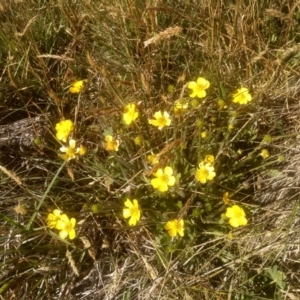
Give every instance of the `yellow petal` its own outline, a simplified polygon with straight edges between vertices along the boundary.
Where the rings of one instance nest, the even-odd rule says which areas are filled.
[[[130,226],[135,226],[137,222],[136,218],[135,217],[131,217],[128,223]]]
[[[168,191],[168,185],[164,182],[161,181],[159,186],[158,189],[161,193],[162,192]]]
[[[228,207],[226,211],[225,217],[226,216],[228,218],[233,218],[234,216],[234,212],[232,208],[230,207]]]
[[[67,152],[67,150],[68,148],[64,146],[63,145],[60,149],[61,152]]]
[[[162,169],[160,167],[154,174],[155,177],[160,177],[164,175],[164,173]]]
[[[170,176],[172,177],[169,177],[168,185],[170,186],[174,186],[176,181],[175,177],[174,176]]]
[[[150,183],[151,183],[151,184],[154,188],[158,188],[161,182],[162,181],[158,178],[153,178],[155,179],[152,179]]]
[[[164,168],[164,174],[171,176],[173,173],[173,169],[170,167],[168,166]]]
[[[233,227],[235,228],[239,227],[238,219],[234,218],[232,218],[229,220],[229,224]]]
[[[74,229],[71,229],[68,234],[70,239],[72,240],[73,239],[76,237],[76,233]]]
[[[130,217],[131,215],[130,209],[123,209],[123,217],[126,219]]]
[[[162,111],[158,111],[157,113],[156,111],[154,115],[155,119],[159,119],[163,117],[162,113],[160,112]]]
[[[75,218],[72,218],[71,217],[70,222],[72,226],[72,228],[74,228],[76,224],[76,219]]]
[[[197,87],[197,83],[193,81],[188,83],[188,88],[193,90],[194,89]]]
[[[133,206],[133,204],[130,199],[127,198],[127,199],[124,204],[126,206],[124,207],[132,208]]]
[[[59,236],[63,239],[64,239],[68,236],[68,232],[64,230],[63,230],[59,232]]]
[[[54,210],[53,211],[53,215],[56,216],[60,216],[61,212],[60,210],[56,209]]]
[[[70,139],[72,140],[69,140],[69,145],[71,148],[75,148],[76,146],[76,141],[74,139]]]

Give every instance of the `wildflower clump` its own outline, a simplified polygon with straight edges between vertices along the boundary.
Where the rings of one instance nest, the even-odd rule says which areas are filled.
[[[247,222],[246,216],[244,211],[241,207],[237,205],[233,205],[233,206],[227,208],[226,212],[225,217],[229,219],[229,223],[231,227],[237,228],[237,227],[246,225],[248,221]]]
[[[214,162],[214,156],[210,155],[207,155],[204,161],[200,162],[197,170],[195,176],[196,180],[203,184],[204,184],[208,181],[212,180],[216,175],[214,168],[215,167],[211,164]]]
[[[56,125],[55,129],[57,133],[56,132],[56,137],[57,139],[66,143],[67,140],[70,134],[74,129],[74,125],[72,121],[70,120],[63,120],[56,124]]]
[[[59,230],[59,235],[62,239],[66,239],[68,236],[71,240],[76,237],[76,233],[75,229],[76,223],[76,219],[74,218],[69,219],[69,217],[65,214],[61,214],[61,210],[55,209],[52,213],[48,214],[47,220],[47,224],[50,229],[54,228],[58,230]]]
[[[76,154],[83,155],[86,153],[86,149],[84,146],[80,145],[81,146],[76,148],[76,142],[74,139],[70,139],[69,142],[69,147],[63,146],[60,149],[60,151],[66,153],[60,155],[64,160],[68,161],[75,158],[76,156]]]
[[[69,92],[72,93],[80,93],[83,89],[85,85],[88,81],[89,80],[85,79],[83,80],[79,80],[72,83],[70,89],[69,87]]]
[[[131,103],[127,105],[126,104],[123,115],[123,120],[126,125],[129,125],[137,119],[139,115],[138,111],[136,109],[136,105],[133,103]]]
[[[243,88],[238,89],[233,95],[233,102],[236,103],[243,105],[246,104],[252,100],[252,98],[251,94],[250,94],[248,89],[243,87]]]
[[[130,218],[128,224],[131,226],[135,226],[140,219],[140,211],[139,207],[138,202],[135,198],[131,201],[130,199],[127,199],[124,204],[126,208],[123,209],[123,216],[125,219]]]
[[[151,180],[151,184],[154,188],[160,190],[158,191],[163,192],[168,191],[169,186],[174,186],[175,182],[176,181],[174,176],[173,175],[173,169],[170,167],[168,166],[164,168],[165,169],[159,168],[154,174],[155,178]]]
[[[104,146],[107,151],[118,151],[119,149],[119,140],[115,139],[114,137],[110,135],[106,135],[105,137],[105,141]]]
[[[199,98],[204,98],[206,95],[206,91],[204,91],[210,87],[210,82],[205,79],[206,78],[200,77],[196,80],[198,81],[192,81],[188,83],[188,86],[187,86],[190,91],[189,96],[192,98],[198,97]]]
[[[184,223],[183,219],[179,220],[175,219],[174,220],[168,221],[165,226],[165,228],[168,232],[171,237],[175,237],[178,233],[182,238],[184,235]]]
[[[149,118],[148,123],[154,126],[158,127],[159,130],[167,126],[170,126],[171,122],[171,119],[169,113],[165,111],[163,113],[160,111],[154,113],[154,119],[150,119]]]

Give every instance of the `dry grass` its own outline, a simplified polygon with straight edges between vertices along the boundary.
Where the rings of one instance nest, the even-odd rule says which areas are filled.
[[[298,179],[299,145],[299,104],[300,88],[299,47],[300,1],[154,1],[123,0],[119,1],[29,1],[4,1],[0,7],[0,125],[12,124],[24,118],[33,118],[38,115],[49,115],[52,125],[33,147],[18,147],[0,143],[1,193],[0,223],[2,252],[0,256],[0,299],[163,299],[168,300],[187,299],[300,299],[299,246],[299,195],[300,183]],[[156,110],[172,108],[173,102],[184,95],[186,83],[199,76],[209,79],[211,88],[201,110],[189,112],[182,123],[178,122],[176,130],[153,134],[146,122]],[[73,119],[77,118],[75,135],[88,149],[88,154],[78,161],[71,162],[59,172],[62,162],[56,153],[59,146],[54,137],[54,126],[62,118]],[[160,155],[164,165],[173,162],[181,176],[179,188],[165,197],[159,197],[149,186],[147,178],[154,172],[146,166],[145,157],[152,150]],[[78,220],[78,239],[62,241],[46,227],[46,214],[57,206]],[[232,231],[232,239],[228,234],[231,230],[218,222],[224,209],[220,199],[226,190],[234,200],[245,205],[249,222],[247,226]],[[187,169],[195,166],[201,156],[213,152],[217,160],[217,176],[213,183],[203,187],[192,185],[193,176]],[[229,103],[232,92],[241,85],[249,87],[254,98],[250,105],[230,112],[220,112],[215,105],[220,96]],[[143,218],[135,228],[128,228],[121,216],[124,200],[129,195],[140,198],[143,205]],[[125,105],[134,100],[144,116],[137,126],[125,130],[119,119]],[[181,216],[187,221],[185,238],[171,240],[162,229],[166,218]],[[111,129],[122,139],[121,150],[114,156],[103,149],[103,131]],[[68,94],[68,87],[73,80],[89,78],[87,89],[79,97]],[[131,142],[136,135],[145,136],[145,146],[140,150]],[[264,162],[259,155],[261,148],[268,148],[272,156]],[[201,129],[210,132],[207,142],[198,142]],[[236,129],[232,134],[227,132],[228,120],[233,121]],[[205,124],[202,128],[195,126],[200,117]],[[264,142],[265,135],[273,137],[271,142]]]

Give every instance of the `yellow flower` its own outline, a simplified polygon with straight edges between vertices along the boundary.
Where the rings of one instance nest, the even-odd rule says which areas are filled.
[[[62,239],[65,239],[68,235],[71,240],[75,238],[76,236],[75,227],[76,223],[76,219],[74,218],[69,219],[67,215],[66,214],[62,214],[56,225],[56,229],[60,230],[59,234]]]
[[[140,134],[138,137],[137,135],[134,139],[134,141],[135,145],[140,146],[141,146],[143,142],[143,138]]]
[[[179,115],[184,114],[187,110],[189,105],[187,101],[183,99],[178,99],[180,100],[175,101],[174,106],[174,113],[175,115]]]
[[[181,218],[181,220],[173,219],[175,220],[168,221],[165,226],[165,228],[168,232],[171,237],[175,237],[178,234],[183,237],[184,235],[184,222]]]
[[[69,135],[74,129],[74,125],[72,121],[70,120],[64,120],[58,123],[57,123],[55,128],[57,132],[56,134],[56,138],[61,141],[66,142]]]
[[[225,216],[230,219],[229,222],[230,225],[235,228],[241,226],[246,225],[248,221],[247,220],[245,216],[245,213],[243,209],[237,205],[233,205],[232,207],[227,208]]]
[[[69,87],[69,92],[72,93],[80,93],[83,89],[85,85],[88,81],[87,79],[83,80],[76,81],[72,83],[70,89]]]
[[[61,211],[57,209],[53,210],[53,213],[48,214],[47,220],[47,224],[49,228],[53,228],[56,227],[58,220],[60,220],[61,215]]]
[[[231,202],[229,198],[229,193],[227,192],[225,192],[223,196],[223,201],[225,205],[231,205]]]
[[[153,165],[157,164],[158,162],[159,164],[159,159],[157,155],[152,153],[152,154],[147,156],[147,162]]]
[[[246,104],[252,100],[252,97],[247,88],[239,88],[233,95],[233,102],[236,103],[243,104],[241,105]]]
[[[266,149],[262,149],[260,155],[264,158],[262,159],[266,159],[269,158],[270,154],[268,150]]]
[[[136,224],[140,219],[140,211],[138,203],[138,202],[135,198],[132,202],[130,199],[127,199],[124,204],[126,208],[123,209],[123,216],[126,220],[126,218],[130,218],[129,221],[129,225],[131,226],[135,226]]]
[[[227,107],[226,102],[222,99],[218,99],[217,104],[218,104],[220,111],[222,109],[226,109]]]
[[[202,131],[200,135],[202,139],[205,139],[207,137],[207,133],[208,132],[204,131],[203,132]]]
[[[60,155],[63,159],[68,161],[75,158],[76,157],[77,149],[75,148],[76,146],[76,141],[72,139],[70,140],[69,141],[69,147],[62,146],[60,149],[60,151],[66,153],[61,155]]]
[[[205,162],[201,162],[199,165],[199,167],[196,171],[195,177],[199,182],[204,184],[205,183],[209,180],[212,180],[216,175],[216,173],[214,171],[214,167],[209,163]]]
[[[126,104],[125,109],[123,115],[123,120],[127,126],[128,125],[129,125],[138,118],[139,114],[137,110],[136,112],[136,105],[133,103],[131,103],[127,105]]]
[[[205,90],[210,87],[210,82],[205,79],[201,77],[199,77],[196,82],[194,81],[189,82],[188,85],[188,89],[192,90],[191,91],[188,95],[192,98],[196,97],[200,98],[204,98],[206,96],[206,92]]]
[[[211,165],[214,161],[214,156],[212,155],[206,155],[205,158],[205,162],[207,163],[211,163]]]
[[[168,126],[171,124],[171,120],[169,115],[166,111],[162,113],[161,111],[157,111],[159,112],[155,112],[154,117],[156,119],[152,119],[148,120],[149,124],[156,126],[160,131],[163,127]]]
[[[174,186],[175,182],[175,178],[176,177],[172,176],[173,172],[173,169],[170,167],[168,166],[164,168],[164,170],[160,168],[154,174],[155,178],[151,180],[151,185],[155,188],[159,190],[160,192],[164,192],[167,191],[169,186]]]
[[[112,138],[114,137],[110,135],[106,135],[108,136],[105,136],[105,139],[106,143],[104,143],[104,146],[107,151],[118,151],[119,147],[119,140]]]

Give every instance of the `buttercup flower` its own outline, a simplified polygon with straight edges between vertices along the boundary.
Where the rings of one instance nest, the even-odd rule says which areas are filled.
[[[196,171],[195,177],[199,182],[204,184],[205,183],[208,181],[213,179],[216,175],[214,168],[211,164],[212,163],[202,162],[199,164],[199,168]]]
[[[123,209],[123,216],[126,220],[126,218],[130,218],[128,223],[129,223],[130,226],[135,226],[140,219],[140,211],[139,207],[138,202],[135,198],[132,202],[130,199],[127,199],[124,204],[126,208]]]
[[[159,159],[157,155],[152,153],[153,154],[148,155],[147,158],[147,162],[153,165],[157,164],[159,161]]]
[[[74,218],[69,219],[67,215],[66,214],[62,214],[56,225],[56,229],[60,230],[59,234],[62,239],[64,239],[69,236],[69,237],[71,240],[75,238],[76,236],[75,227],[76,223],[76,219]]]
[[[248,221],[247,220],[245,216],[245,213],[243,209],[237,205],[232,205],[234,206],[230,207],[227,208],[225,216],[228,218],[229,218],[229,223],[231,226],[236,228],[237,227],[241,226],[246,225]]]
[[[56,227],[58,220],[60,220],[61,215],[61,211],[57,209],[53,210],[53,213],[48,214],[47,220],[47,224],[49,228],[53,228]]]
[[[264,158],[262,159],[266,159],[269,158],[270,154],[268,150],[266,149],[262,149],[260,155]]]
[[[143,138],[140,134],[138,137],[137,135],[134,139],[134,141],[135,145],[140,146],[141,146],[143,142]]]
[[[252,97],[247,88],[239,88],[233,95],[233,102],[241,104],[241,105],[246,104],[252,100]]]
[[[148,123],[157,127],[160,131],[163,127],[168,126],[171,124],[171,120],[169,115],[166,111],[162,113],[161,111],[157,111],[159,112],[155,112],[154,117],[156,119],[150,119],[149,118]]]
[[[170,167],[168,166],[164,168],[164,170],[160,168],[154,174],[155,178],[151,180],[151,184],[154,188],[158,189],[160,192],[164,192],[167,191],[169,186],[174,186],[175,182],[175,178],[173,175],[173,169]]]
[[[106,143],[104,143],[104,146],[107,151],[118,151],[119,147],[119,140],[112,138],[114,137],[110,135],[106,135],[108,136],[105,136],[105,139]]]
[[[72,83],[70,89],[69,87],[69,92],[72,93],[80,93],[83,89],[85,85],[88,81],[87,79],[83,80],[76,81]]]
[[[205,79],[206,78],[199,77],[196,82],[194,81],[189,82],[188,85],[188,89],[192,90],[191,91],[189,95],[192,98],[196,97],[200,98],[204,98],[206,96],[206,92],[205,90],[210,87],[210,82]]]
[[[64,120],[58,123],[57,123],[55,128],[57,132],[56,135],[56,137],[57,139],[66,143],[67,139],[69,135],[74,129],[74,125],[72,121],[70,120]]]
[[[202,139],[205,139],[207,137],[207,133],[208,132],[204,131],[203,132],[202,131],[200,135]]]
[[[205,162],[210,163],[212,164],[214,161],[214,156],[212,155],[206,155],[205,158]]]
[[[180,100],[175,101],[174,106],[174,111],[175,115],[179,115],[183,114],[187,111],[188,107],[188,105],[189,105],[187,101],[183,99],[178,99]]]
[[[123,115],[123,120],[127,126],[128,125],[129,125],[138,118],[139,114],[137,110],[136,109],[136,105],[133,103],[131,103],[127,105],[126,104],[125,109]]]
[[[75,158],[76,156],[77,151],[79,151],[75,148],[76,146],[76,141],[72,139],[70,140],[69,141],[69,147],[62,146],[60,149],[60,151],[66,153],[61,155],[60,155],[64,160],[68,160],[68,161]]]
[[[165,228],[168,232],[171,237],[175,237],[178,234],[183,237],[184,235],[184,223],[183,219],[179,220],[175,219],[174,220],[168,221],[165,226]]]

